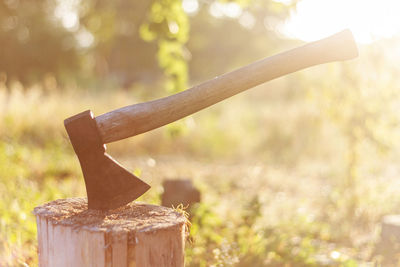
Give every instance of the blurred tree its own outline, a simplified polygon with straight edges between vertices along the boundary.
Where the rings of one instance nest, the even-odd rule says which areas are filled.
[[[191,23],[192,31],[187,45],[191,55],[191,59],[189,63],[190,75],[193,80],[197,81],[207,79],[258,59],[276,51],[283,51],[282,46],[286,46],[284,38],[279,32],[279,24],[283,22],[288,17],[290,12],[297,5],[295,0],[290,4],[286,4],[276,1],[268,1],[250,0],[242,1],[238,0],[236,1],[200,1],[197,13],[191,16]]]
[[[5,0],[0,5],[0,28],[1,54],[0,71],[24,82],[41,78],[44,74],[51,73],[57,75],[70,72],[76,75],[81,72],[91,74],[96,79],[107,79],[126,87],[136,82],[145,82],[152,83],[164,74],[167,91],[174,92],[186,89],[188,80],[188,69],[187,62],[192,59],[190,63],[191,73],[196,80],[206,78],[264,55],[266,50],[276,46],[281,39],[276,33],[276,26],[288,16],[290,10],[296,5],[296,0],[289,3],[273,0],[265,1],[255,0],[211,1],[189,0],[114,1],[96,0],[81,1],[77,0],[62,1],[58,0],[35,1],[17,0]],[[194,31],[188,32],[191,24]]]
[[[40,78],[47,73],[58,73],[66,69],[72,69],[77,67],[78,61],[77,53],[72,34],[58,23],[55,23],[53,14],[56,4],[54,0],[40,1],[16,0],[6,0],[0,2],[0,72],[6,73],[8,77],[8,82],[12,79],[17,79],[24,83],[26,83]]]
[[[94,41],[87,49],[86,60],[89,69],[93,70],[96,77],[107,77],[112,79],[120,85],[128,87],[134,82],[150,82],[158,78],[160,75],[157,64],[153,55],[157,54],[157,46],[143,41],[140,36],[138,30],[145,19],[147,11],[150,7],[153,1],[127,1],[119,0],[113,1],[95,0],[91,0],[81,3],[79,11],[81,27],[88,31],[93,37]]]

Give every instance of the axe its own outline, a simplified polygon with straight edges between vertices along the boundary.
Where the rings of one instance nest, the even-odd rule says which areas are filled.
[[[152,101],[128,106],[95,117],[90,110],[80,113],[65,120],[64,123],[71,142],[80,162],[86,186],[89,209],[107,210],[117,208],[134,200],[146,192],[151,187],[131,173],[106,153],[106,144],[143,133],[170,123],[201,110],[225,99],[255,86],[279,77],[305,68],[324,63],[353,59],[358,56],[358,51],[352,35],[348,29],[334,35],[261,60],[215,78],[176,94]]]

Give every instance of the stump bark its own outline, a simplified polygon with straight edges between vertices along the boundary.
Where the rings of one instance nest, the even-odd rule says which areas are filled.
[[[77,267],[90,266],[103,267],[180,266],[184,266],[184,247],[186,218],[181,214],[169,208],[139,203],[132,203],[118,209],[105,212],[87,209],[87,200],[83,198],[60,199],[34,208],[37,221],[39,266],[44,267],[52,266],[63,267],[72,266]]]

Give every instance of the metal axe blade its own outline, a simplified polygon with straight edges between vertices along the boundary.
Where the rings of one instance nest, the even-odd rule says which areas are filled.
[[[142,181],[122,166],[105,152],[106,148],[100,135],[92,112],[88,110],[78,114],[65,120],[64,123],[71,142],[80,162],[86,186],[88,201],[88,207],[92,209],[107,210],[117,208],[134,200],[146,192],[151,187]]]

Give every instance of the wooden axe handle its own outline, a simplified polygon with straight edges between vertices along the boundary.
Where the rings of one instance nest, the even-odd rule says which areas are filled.
[[[269,57],[210,80],[174,95],[156,100],[124,107],[98,116],[96,120],[103,142],[108,143],[146,132],[170,123],[201,110],[205,108],[248,89],[281,76],[312,66],[328,62],[352,59],[358,56],[358,51],[351,32],[347,29],[334,35],[318,41],[309,43],[300,47]]]

